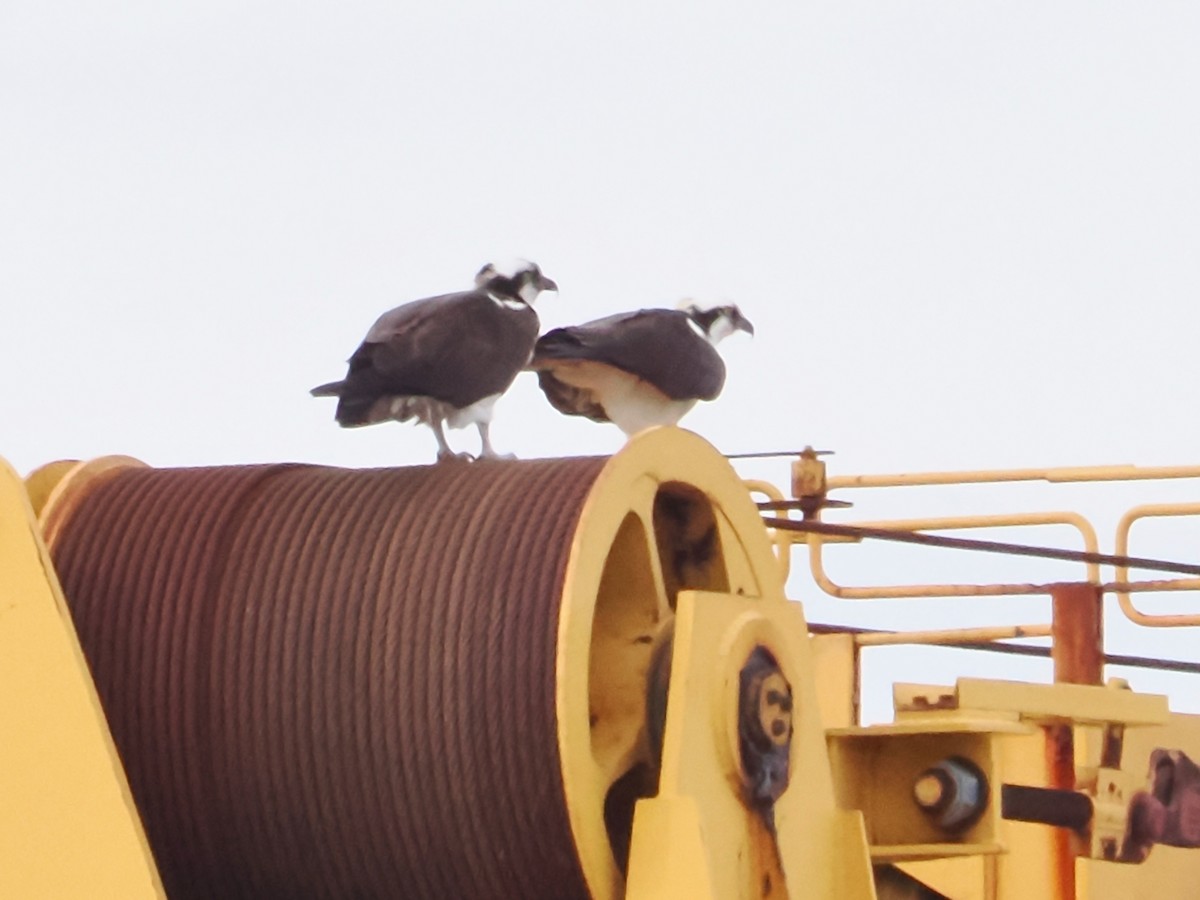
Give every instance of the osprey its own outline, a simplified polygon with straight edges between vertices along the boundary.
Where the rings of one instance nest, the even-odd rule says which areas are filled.
[[[577,326],[551,330],[538,340],[530,368],[537,371],[539,383],[549,402],[563,414],[585,416],[599,422],[614,422],[627,436],[654,425],[674,425],[700,400],[715,400],[724,385],[725,366],[714,345],[738,329],[753,335],[753,326],[734,304],[703,309],[693,304],[680,309],[647,309],[615,315]]]
[[[508,266],[485,265],[476,276],[474,290],[417,300],[391,310],[377,320],[350,359],[346,378],[311,389],[312,396],[338,396],[335,419],[343,427],[357,427],[391,420],[423,422],[431,427],[438,442],[438,461],[457,458],[446,441],[442,423],[454,428],[477,424],[484,458],[500,458],[490,444],[489,427],[495,403],[529,361],[540,326],[532,305],[541,291],[558,290],[555,282],[544,276],[536,264],[522,260]]]

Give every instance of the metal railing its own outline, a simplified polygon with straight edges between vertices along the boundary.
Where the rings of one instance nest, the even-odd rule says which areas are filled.
[[[1138,626],[1173,627],[1200,625],[1200,614],[1151,614],[1135,607],[1131,593],[1200,590],[1200,565],[1129,556],[1130,531],[1136,522],[1153,517],[1200,516],[1200,503],[1141,505],[1129,510],[1121,519],[1115,534],[1113,555],[1100,553],[1096,528],[1078,512],[1058,511],[884,520],[832,524],[821,520],[821,511],[832,504],[828,495],[834,490],[928,486],[955,486],[1019,482],[1082,483],[1200,479],[1200,466],[1160,467],[1119,466],[960,471],[825,477],[825,464],[810,450],[793,462],[793,499],[788,499],[771,482],[746,481],[748,489],[769,499],[760,503],[785,579],[790,571],[790,551],[795,544],[807,544],[811,577],[824,592],[841,599],[922,598],[1036,595],[1051,595],[1056,585],[1024,582],[847,585],[836,582],[825,570],[825,545],[872,540],[894,540],[960,549],[1046,557],[1077,562],[1084,566],[1077,583],[1092,585],[1102,594],[1115,594],[1123,614]],[[865,645],[905,643],[958,644],[1052,635],[1053,624],[1035,624],[927,631],[862,633],[856,640]],[[1066,525],[1079,533],[1083,549],[1073,550],[950,537],[943,532],[989,528],[1025,528]],[[1130,581],[1130,569],[1166,572],[1182,577]],[[803,509],[804,519],[790,518],[789,510]],[[1114,570],[1111,582],[1101,576],[1105,566]]]

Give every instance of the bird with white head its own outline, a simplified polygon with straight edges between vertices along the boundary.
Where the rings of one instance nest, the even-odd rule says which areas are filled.
[[[537,372],[540,386],[552,406],[566,415],[583,416],[601,422],[612,422],[629,436],[651,426],[676,424],[700,400],[714,400],[721,392],[725,378],[725,365],[714,346],[739,329],[753,336],[754,327],[735,304],[704,306],[685,300],[679,309],[645,309],[610,316],[581,325],[551,330],[538,340],[529,368]]]
[[[492,448],[489,431],[494,405],[530,359],[540,325],[533,305],[541,291],[557,291],[557,285],[532,262],[519,260],[507,264],[487,264],[476,274],[474,290],[411,301],[386,313],[376,321],[350,359],[346,378],[311,389],[314,396],[337,396],[335,419],[343,427],[358,427],[388,421],[418,421],[431,427],[437,440],[439,461],[470,458],[467,454],[455,454],[446,440],[444,424],[457,429],[474,423],[480,432],[482,458],[506,458]]]

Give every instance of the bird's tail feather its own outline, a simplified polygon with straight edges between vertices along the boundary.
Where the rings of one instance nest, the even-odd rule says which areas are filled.
[[[335,419],[339,425],[345,428],[359,427],[385,421],[388,417],[385,411],[379,407],[387,404],[378,404],[378,398],[352,395],[340,396],[335,415]]]
[[[598,422],[607,422],[611,421],[602,406],[596,402],[591,391],[573,386],[557,378],[552,370],[538,370],[539,385],[553,408],[566,415],[583,416]]]
[[[336,381],[320,385],[311,389],[310,394],[315,397],[339,396],[344,385],[344,381]]]

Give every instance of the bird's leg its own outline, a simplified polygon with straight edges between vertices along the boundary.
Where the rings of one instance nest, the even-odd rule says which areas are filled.
[[[429,424],[433,431],[438,444],[437,462],[451,461],[470,460],[473,458],[468,454],[457,454],[450,448],[444,432],[442,419],[436,416],[431,416]]]
[[[490,442],[490,423],[480,421],[477,425],[481,440],[481,458],[487,459],[510,460],[516,459],[515,454],[500,454],[495,451]]]

